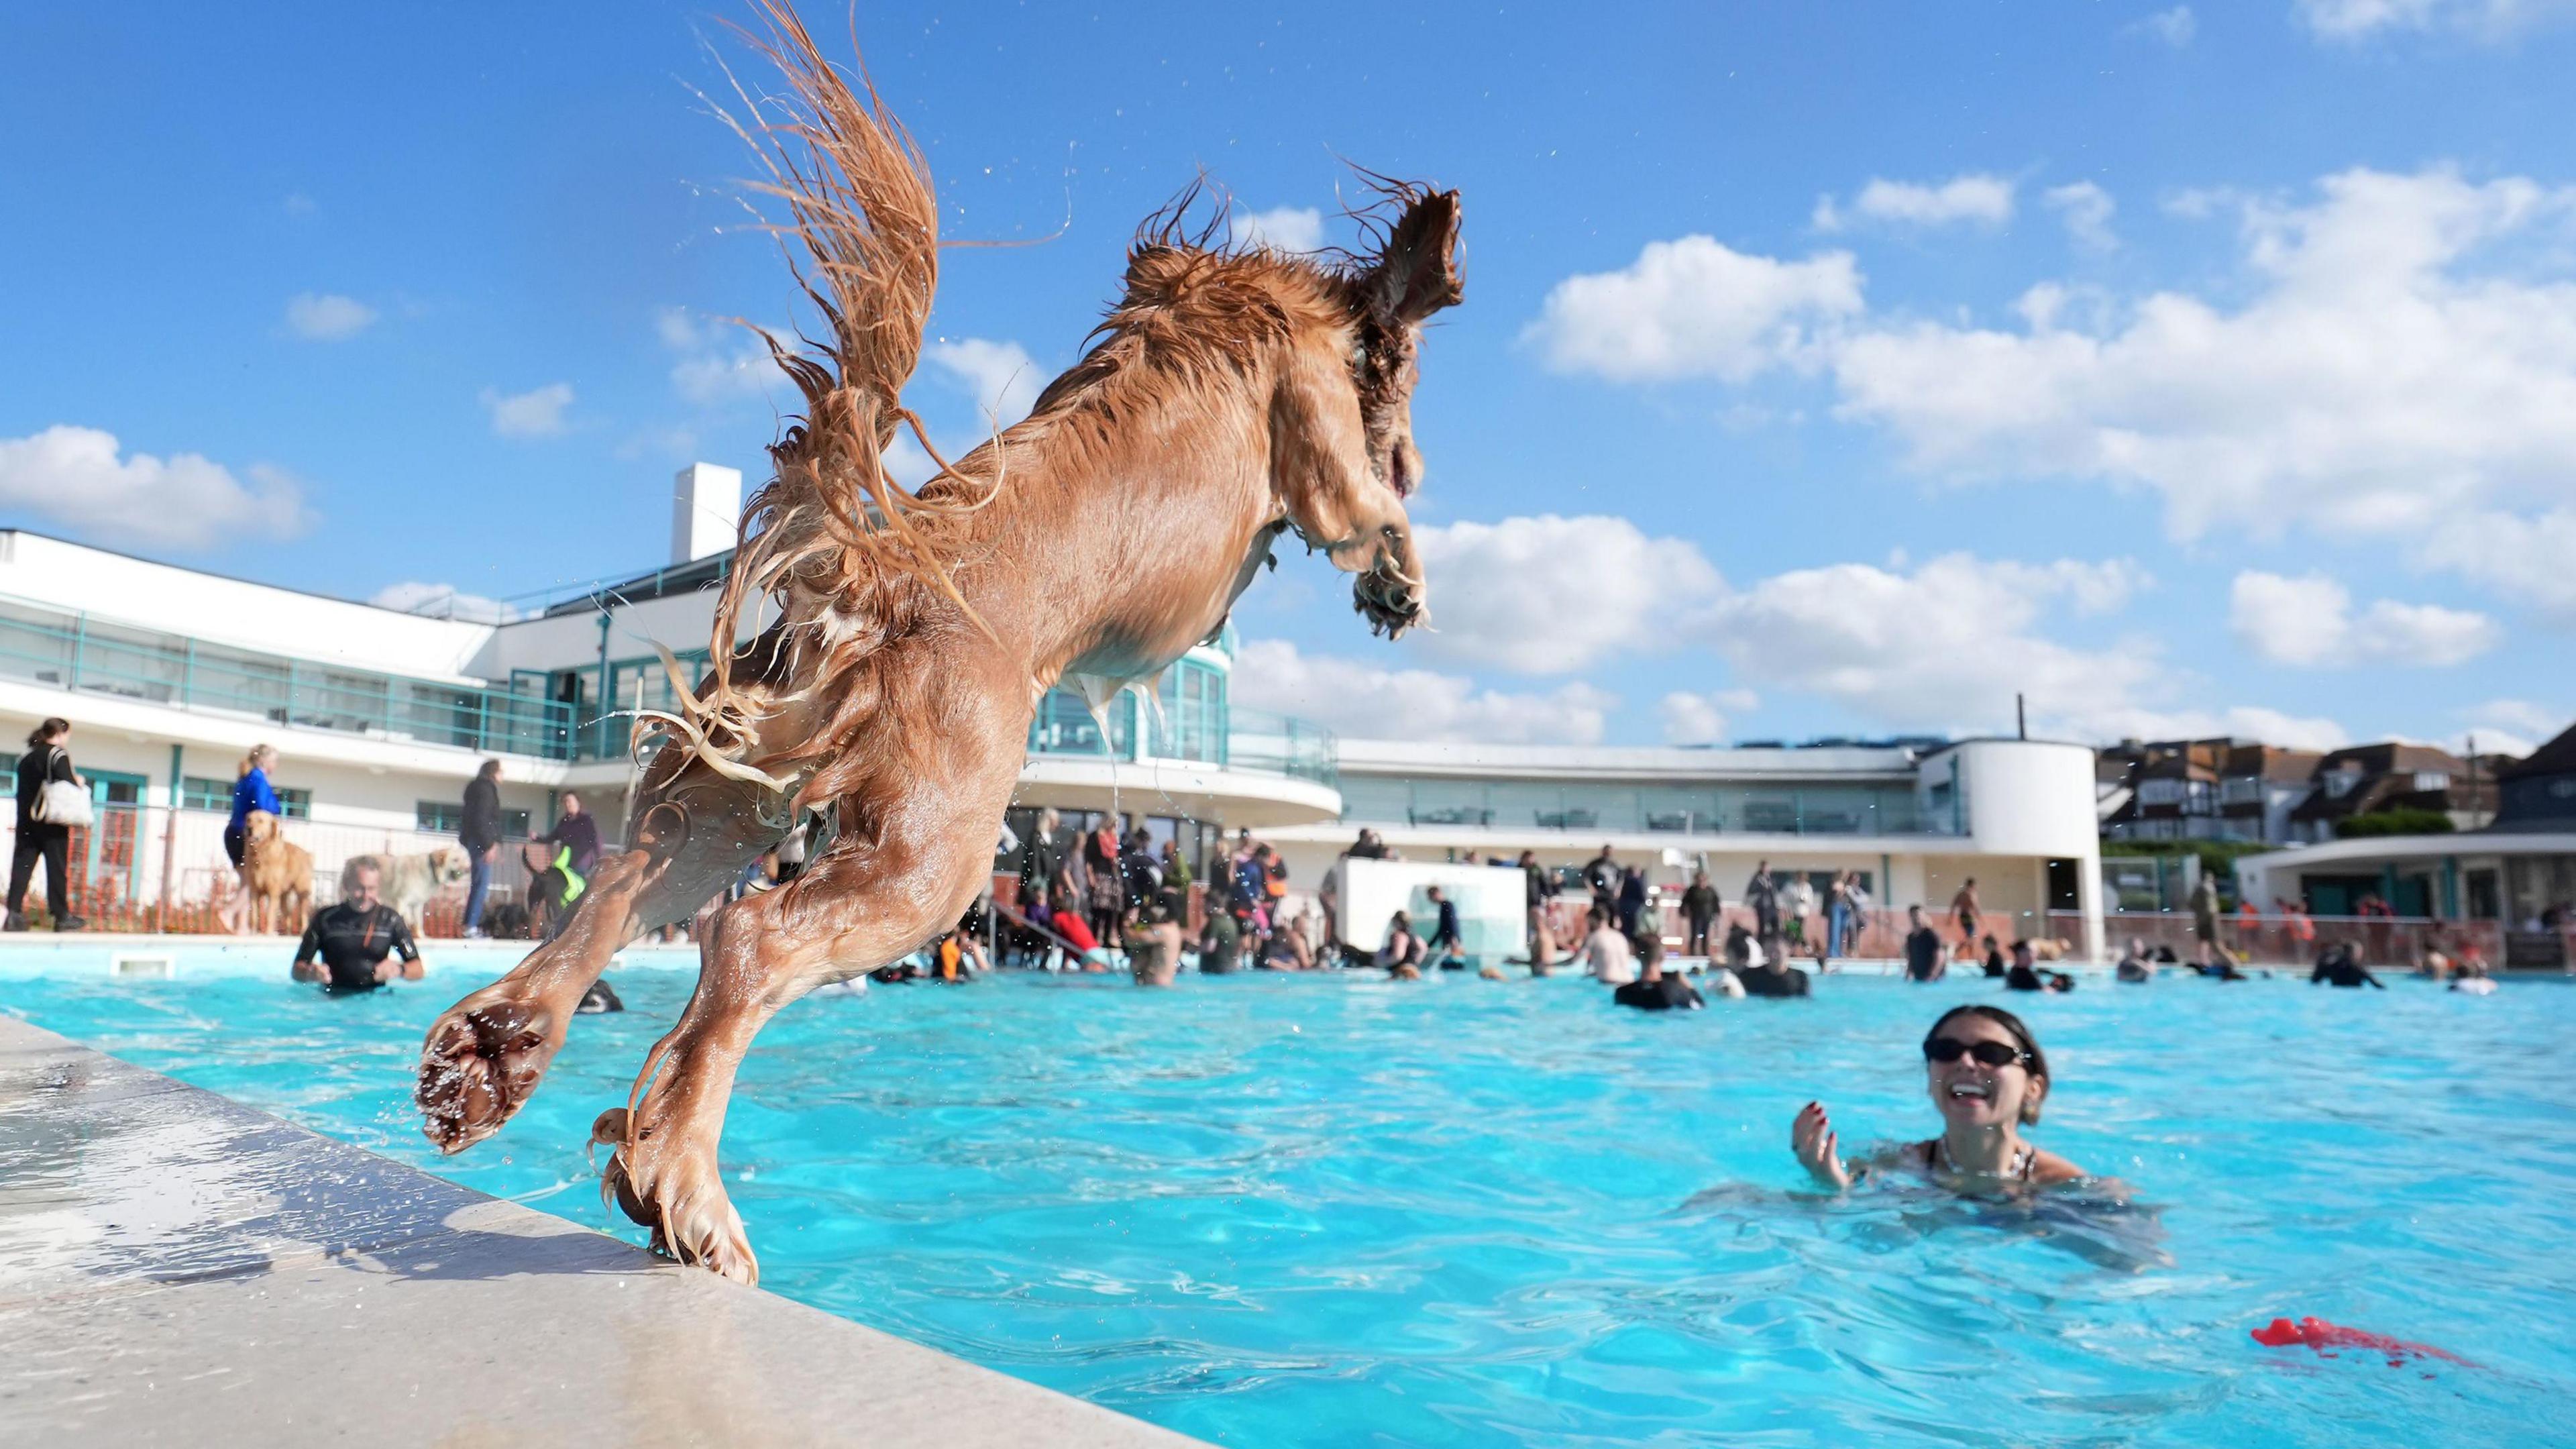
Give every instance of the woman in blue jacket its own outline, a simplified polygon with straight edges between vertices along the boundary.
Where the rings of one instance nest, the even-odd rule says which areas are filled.
[[[230,816],[222,839],[229,859],[236,868],[243,864],[247,816],[255,809],[273,814],[281,814],[278,798],[267,773],[277,762],[277,753],[271,745],[258,744],[244,758],[231,798]]]

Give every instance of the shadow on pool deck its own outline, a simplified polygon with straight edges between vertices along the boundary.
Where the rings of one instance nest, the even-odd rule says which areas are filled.
[[[93,1445],[513,1444],[1186,1445],[1194,1441],[797,1304],[656,1261],[621,1240],[432,1177],[101,1054],[0,1014],[0,1389],[0,1442]]]

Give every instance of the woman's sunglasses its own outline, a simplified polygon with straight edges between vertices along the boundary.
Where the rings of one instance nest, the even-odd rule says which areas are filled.
[[[1945,1064],[1957,1062],[1964,1056],[1971,1057],[1980,1065],[1994,1068],[2028,1061],[2029,1053],[2009,1043],[1987,1040],[1968,1043],[1944,1036],[1927,1039],[1922,1050],[1928,1061]]]

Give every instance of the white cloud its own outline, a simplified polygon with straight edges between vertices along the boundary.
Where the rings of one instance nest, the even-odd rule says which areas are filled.
[[[307,340],[338,341],[354,337],[377,320],[378,312],[346,295],[303,293],[289,299],[285,313],[286,324],[296,335]]]
[[[2451,566],[2552,607],[2576,609],[2564,538],[2576,537],[2576,509],[2525,514],[2530,503],[2561,501],[2576,466],[2576,283],[2465,271],[2467,253],[2530,228],[2536,217],[2576,209],[2576,192],[2550,192],[2519,178],[2477,184],[2437,169],[2409,176],[2356,170],[2324,179],[2314,205],[2292,208],[2243,201],[2251,299],[2234,309],[2180,293],[2152,294],[2128,308],[2124,323],[2087,332],[2060,327],[2051,309],[2025,309],[2027,328],[2017,332],[1928,322],[1851,329],[1831,349],[1843,416],[1882,423],[1904,441],[1916,466],[1960,476],[2087,477],[2148,486],[2164,496],[2169,531],[2186,539],[2227,524],[2264,536],[2296,524],[2334,535],[2408,538],[2426,563]]]
[[[1017,343],[976,338],[932,341],[923,355],[971,393],[976,399],[979,422],[989,427],[1006,427],[1024,418],[1050,378],[1040,370],[1026,350]]]
[[[2558,735],[2576,721],[2568,710],[2552,708],[2527,700],[2498,698],[2459,711],[2459,715],[2474,724],[2544,739]]]
[[[1711,612],[1713,645],[1746,678],[1818,694],[1897,726],[1989,731],[2012,719],[2015,692],[2027,695],[2033,714],[2088,739],[2115,736],[2120,716],[2141,711],[2140,701],[2170,692],[2169,672],[2152,647],[2133,640],[2099,652],[2070,648],[2033,632],[2045,612],[2110,613],[2149,581],[2141,569],[2126,560],[2035,565],[1952,554],[1926,562],[1910,574],[1856,563],[1784,572],[1722,599]]]
[[[2479,756],[2502,755],[2519,758],[2526,757],[2539,747],[2541,740],[2523,736],[2503,728],[2486,727],[2459,731],[2435,743],[2452,753],[2464,757],[2473,751]]]
[[[1862,280],[1850,253],[1835,250],[1793,263],[1736,252],[1703,234],[1647,244],[1633,264],[1619,271],[1569,277],[1550,290],[1539,316],[1523,331],[1523,341],[1540,346],[1552,371],[1589,372],[1622,382],[1711,375],[1739,380],[1798,353],[1816,330],[1862,310]]]
[[[2502,639],[2502,629],[2487,615],[2430,605],[2411,605],[2382,599],[2355,618],[2348,590],[2322,573],[2293,578],[2252,570],[2238,573],[2231,591],[2230,628],[2253,653],[2269,662],[2310,667],[2376,663],[2430,666],[2456,665],[2493,649]]]
[[[519,610],[509,604],[483,596],[458,591],[453,585],[406,580],[381,589],[367,601],[376,607],[431,617],[481,623],[506,623],[522,617]]]
[[[1421,637],[1426,651],[1461,662],[1541,674],[1576,670],[1618,651],[1651,647],[1722,588],[1722,580],[1694,543],[1674,538],[1650,538],[1626,518],[1601,515],[1566,517],[1551,515],[1418,527],[1413,534],[1430,584],[1433,631]]]
[[[2127,28],[2132,31],[2149,35],[2169,46],[2179,49],[2189,45],[2195,36],[2197,27],[2196,18],[2188,5],[2179,5],[2168,10],[2150,13]]]
[[[2301,20],[2321,38],[2352,42],[2390,31],[2450,31],[2488,39],[2502,39],[2531,26],[2576,14],[2576,6],[2565,0],[2297,0],[2295,10]]]
[[[1232,698],[1244,705],[1314,718],[1347,735],[1420,741],[1591,744],[1601,741],[1617,697],[1586,683],[1570,682],[1545,693],[1512,693],[1478,688],[1468,678],[1415,668],[1391,668],[1333,656],[1307,655],[1285,640],[1254,640],[1242,645],[1231,681]]]
[[[1317,208],[1283,207],[1234,217],[1233,227],[1236,240],[1245,245],[1258,245],[1289,252],[1312,252],[1323,246],[1323,217]]]
[[[2151,720],[2158,728],[2130,732],[2145,737],[2172,739],[2230,737],[2269,743],[2292,749],[2326,751],[2341,748],[2351,742],[2348,733],[2334,720],[2317,717],[2300,717],[2261,707],[2234,707],[2219,713],[2197,712]]]
[[[704,406],[792,390],[759,335],[732,320],[707,317],[680,307],[662,307],[655,312],[655,332],[662,345],[677,356],[668,376],[675,391],[686,401]],[[792,334],[781,332],[782,339],[792,339]]]
[[[1858,220],[1905,226],[1930,227],[1960,223],[1999,226],[2009,221],[2014,211],[2014,183],[2007,178],[1971,172],[1934,186],[1872,178],[1849,204],[1847,212],[1830,197],[1820,198],[1811,220],[1822,231],[1838,231]]]
[[[570,384],[557,382],[516,394],[505,395],[488,386],[480,392],[480,400],[489,413],[492,432],[501,437],[522,439],[556,435],[566,430],[565,412],[575,398]]]
[[[2070,237],[2080,246],[2090,250],[2110,250],[2118,244],[2109,224],[2117,204],[2108,192],[2092,181],[2079,181],[2047,190],[2043,195],[2043,204],[2060,215]]]
[[[2421,559],[2426,563],[2481,580],[2562,619],[2576,619],[2576,547],[2576,507],[2561,507],[2526,516],[2497,511],[2452,514],[2441,519],[2420,540]]]
[[[162,457],[139,453],[122,456],[118,437],[102,430],[60,424],[23,438],[0,439],[0,506],[41,515],[106,541],[184,549],[204,549],[232,537],[288,538],[310,522],[297,484],[284,473],[260,464],[245,469],[247,484],[227,468],[192,452]]]
[[[1665,742],[1678,745],[1714,744],[1724,738],[1730,715],[1758,708],[1759,696],[1747,690],[1722,690],[1709,693],[1671,691],[1659,702],[1658,713]]]

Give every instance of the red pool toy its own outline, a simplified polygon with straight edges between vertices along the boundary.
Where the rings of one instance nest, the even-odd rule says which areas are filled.
[[[2255,1342],[2272,1347],[2305,1345],[2321,1353],[2342,1349],[2360,1349],[2387,1354],[2390,1367],[2399,1366],[2413,1358],[2434,1358],[2475,1368],[2475,1363],[2438,1348],[2414,1343],[2360,1329],[2338,1325],[2313,1317],[2304,1317],[2296,1321],[2276,1317],[2268,1326],[2250,1331]]]

